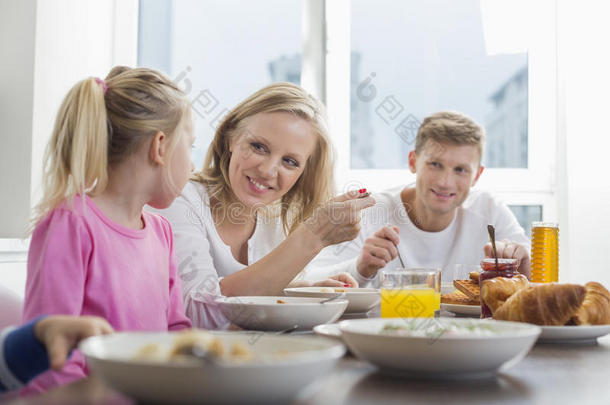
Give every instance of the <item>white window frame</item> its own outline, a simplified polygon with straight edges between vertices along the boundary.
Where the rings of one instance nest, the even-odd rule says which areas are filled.
[[[508,205],[542,205],[544,221],[558,220],[556,179],[558,118],[557,113],[557,28],[556,0],[544,0],[527,4],[536,16],[537,27],[536,36],[529,44],[528,133],[528,169],[487,168],[475,187],[492,191]],[[413,182],[416,176],[405,169],[390,170],[384,169],[350,169],[351,147],[350,108],[351,0],[325,1],[325,12],[326,42],[320,45],[320,49],[326,49],[326,62],[324,80],[326,102],[332,139],[337,151],[336,168],[336,184],[338,192],[357,187],[366,187],[373,190],[379,190]],[[302,65],[307,66],[308,61],[304,56]],[[315,18],[315,14],[308,17]]]

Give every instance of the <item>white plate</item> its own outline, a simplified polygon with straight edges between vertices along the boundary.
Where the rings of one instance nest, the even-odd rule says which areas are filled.
[[[590,326],[542,326],[542,332],[539,338],[539,342],[560,342],[573,343],[594,341],[596,338],[604,336],[610,333],[610,325],[594,325]]]
[[[378,318],[374,319],[349,320],[339,323],[343,340],[357,356],[378,366],[384,371],[396,374],[421,377],[440,378],[489,377],[501,368],[506,369],[520,361],[527,354],[541,332],[541,328],[535,325],[521,323],[487,320],[436,318],[415,318],[409,319],[395,318],[387,319]],[[451,336],[437,332],[427,336],[383,335],[381,331],[385,325],[413,325],[420,331],[427,325],[436,325],[441,332],[449,325],[491,327],[494,333],[490,336],[472,335]]]
[[[349,302],[346,313],[363,313],[367,312],[380,303],[380,293],[379,289],[369,288],[341,288],[341,290],[345,290],[345,297]],[[285,288],[284,293],[288,296],[313,297],[322,298],[329,298],[341,293],[342,292],[330,292],[324,290],[335,289],[332,287],[297,287],[295,288]]]
[[[316,325],[313,329],[314,333],[321,336],[336,339],[342,340],[341,330],[338,323],[333,323],[329,324]]]
[[[261,359],[251,363],[231,364],[226,366],[204,365],[200,363],[171,363],[148,361],[134,361],[133,356],[145,345],[153,343],[172,348],[176,333],[161,332],[157,333],[121,333],[90,338],[83,342],[80,347],[93,371],[116,389],[138,400],[165,403],[231,403],[247,401],[265,403],[289,399],[319,376],[327,374],[345,353],[345,346],[334,340],[318,338],[236,333],[215,334],[225,343],[240,342]]]
[[[472,316],[480,317],[481,313],[481,309],[480,305],[465,305],[455,304],[441,303],[441,310],[451,312],[456,314]]]
[[[223,313],[231,322],[244,329],[268,331],[288,329],[297,324],[299,330],[311,330],[315,325],[333,322],[337,320],[344,312],[348,304],[347,299],[339,299],[322,304],[320,302],[323,298],[253,296],[246,296],[242,297],[224,297],[216,300]]]

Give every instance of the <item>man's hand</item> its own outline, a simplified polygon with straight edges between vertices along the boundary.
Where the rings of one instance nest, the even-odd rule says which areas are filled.
[[[524,246],[515,242],[504,239],[506,240],[496,241],[496,246],[498,258],[512,258],[518,260],[518,271],[529,278],[530,276],[530,268],[531,264],[530,259],[530,254],[527,248]],[[486,258],[493,258],[493,249],[490,242],[484,246],[484,253]]]
[[[374,235],[366,239],[360,256],[357,261],[357,268],[360,274],[366,278],[370,278],[376,275],[377,271],[385,266],[391,261],[397,257],[398,252],[396,247],[399,242],[399,231],[398,227],[392,226],[385,226],[377,231]]]

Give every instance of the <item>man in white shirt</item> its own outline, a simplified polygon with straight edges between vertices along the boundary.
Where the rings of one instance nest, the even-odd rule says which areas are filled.
[[[416,183],[375,194],[376,205],[363,212],[362,227],[359,237],[350,242],[324,249],[308,268],[306,277],[310,278],[341,271],[349,271],[363,286],[373,281],[380,269],[392,269],[402,267],[397,257],[399,252],[406,267],[442,268],[443,280],[452,280],[456,264],[478,264],[483,258],[493,256],[488,238],[487,225],[492,224],[496,231],[498,257],[519,259],[519,272],[529,277],[530,269],[530,242],[514,216],[507,206],[494,199],[489,193],[477,190],[470,192],[485,169],[481,164],[485,135],[484,129],[470,118],[455,112],[440,112],[427,117],[419,128],[414,150],[409,153],[409,169],[416,174]]]

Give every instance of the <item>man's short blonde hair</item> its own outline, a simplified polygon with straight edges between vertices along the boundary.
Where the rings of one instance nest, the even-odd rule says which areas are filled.
[[[485,140],[485,131],[483,127],[469,117],[461,113],[446,111],[442,111],[433,114],[425,118],[418,130],[415,145],[415,153],[418,154],[422,151],[428,141],[432,140],[438,143],[444,144],[461,145],[472,145],[477,147],[480,157],[482,158]]]

